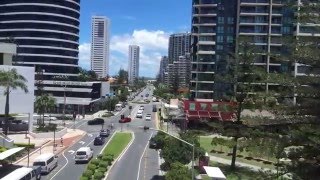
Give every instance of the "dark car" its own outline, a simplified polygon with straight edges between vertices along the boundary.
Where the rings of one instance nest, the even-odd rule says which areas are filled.
[[[130,117],[126,117],[121,119],[120,118],[119,123],[124,123],[131,122],[131,118]]]
[[[100,131],[100,136],[103,137],[108,137],[110,134],[110,130],[109,129],[105,130],[103,129],[101,130]]]
[[[156,105],[153,105],[153,110],[151,111],[156,112],[157,112],[157,108]]]
[[[149,141],[149,148],[152,149],[157,149],[158,148],[157,143],[154,138],[151,138]]]
[[[89,126],[90,125],[99,125],[104,124],[104,119],[100,118],[94,118],[96,119],[90,120],[87,122]]]
[[[97,136],[94,140],[94,145],[103,145],[105,142],[105,138],[100,136]]]

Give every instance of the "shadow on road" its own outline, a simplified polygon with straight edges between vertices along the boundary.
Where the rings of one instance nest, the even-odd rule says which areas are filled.
[[[151,180],[164,180],[166,178],[163,176],[156,175],[152,177]]]

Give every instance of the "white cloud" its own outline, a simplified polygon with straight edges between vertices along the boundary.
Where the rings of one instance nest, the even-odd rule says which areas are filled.
[[[79,45],[79,66],[80,66],[86,69],[90,69],[90,58],[91,44],[89,43],[84,43]]]
[[[119,55],[115,58],[114,67],[117,71],[120,67],[120,65],[127,67],[128,61],[128,48],[130,44],[140,45],[140,76],[154,76],[158,73],[159,64],[161,56],[167,54],[168,42],[169,33],[164,32],[159,30],[155,31],[149,31],[144,29],[142,30],[134,30],[132,34],[127,34],[112,36],[110,46],[111,54],[116,53]],[[111,72],[112,74],[112,69]]]
[[[109,68],[110,75],[114,75],[117,74],[120,68],[127,70],[128,64],[128,53],[129,45],[134,44],[140,46],[140,76],[154,76],[158,73],[160,60],[162,55],[167,55],[169,33],[160,30],[154,31],[144,30],[135,30],[130,34],[115,35],[111,37],[110,45]],[[79,46],[79,65],[85,68],[90,69],[90,43],[84,43]]]

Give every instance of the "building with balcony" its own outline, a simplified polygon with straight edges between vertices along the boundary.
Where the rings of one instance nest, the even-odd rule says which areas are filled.
[[[164,83],[165,81],[165,71],[169,61],[168,62],[168,57],[166,56],[162,56],[160,61],[159,74],[160,81]]]
[[[133,84],[139,77],[139,65],[140,51],[140,47],[136,45],[129,45],[129,58],[128,75],[128,80],[130,84]]]
[[[178,33],[170,35],[169,40],[168,50],[168,54],[169,62],[172,63],[174,62],[172,61],[179,61],[179,57],[181,56],[185,56],[185,55],[190,53],[191,37],[191,33]]]
[[[177,82],[173,82],[176,83],[178,82],[178,87],[181,88],[187,88],[189,87],[190,79],[191,75],[190,77],[191,68],[190,55],[188,54],[184,56],[180,56],[178,61],[174,61],[173,63],[174,69],[174,75],[172,76],[177,76],[178,80]]]
[[[192,9],[192,27],[191,34],[192,32],[191,45],[191,74],[190,89],[192,98],[207,99],[215,99],[219,96],[218,92],[223,92],[219,89],[217,89],[214,80],[215,74],[227,72],[225,55],[229,52],[234,52],[235,48],[236,27],[237,17],[237,1],[235,0],[224,1],[214,0],[193,0]]]
[[[92,16],[92,21],[91,48],[91,70],[93,70],[98,76],[99,77],[106,77],[109,73],[109,29],[110,23],[108,18],[104,16]]]

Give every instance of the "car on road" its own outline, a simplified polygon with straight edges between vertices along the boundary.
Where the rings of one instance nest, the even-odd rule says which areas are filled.
[[[86,123],[89,125],[99,125],[104,124],[104,119],[100,118],[96,118],[92,120],[90,120]]]
[[[95,137],[94,142],[95,147],[97,145],[103,145],[105,142],[105,138],[100,136],[96,136],[98,137]]]
[[[51,172],[54,168],[58,166],[58,161],[56,157],[53,153],[44,153],[46,154],[42,154],[34,159],[33,166],[40,166],[41,168],[41,173],[43,173],[47,174]]]
[[[91,147],[82,147],[78,149],[75,154],[75,163],[82,162],[88,162],[92,159],[93,155],[93,149],[92,151]]]
[[[136,115],[136,118],[142,118],[143,116],[143,110],[139,110]]]
[[[101,137],[108,137],[110,135],[110,131],[108,128],[107,130],[103,129],[99,131],[101,132],[99,133]]]
[[[146,121],[151,121],[151,114],[147,114],[145,118]]]
[[[144,106],[142,104],[139,108],[139,110],[144,110]]]
[[[129,117],[125,117],[121,119],[120,118],[119,123],[124,123],[131,122],[131,118]]]
[[[152,111],[155,112],[157,112],[157,108],[156,105],[153,105]]]
[[[158,149],[158,145],[155,139],[154,138],[153,136],[149,141],[149,148],[152,149]]]

